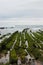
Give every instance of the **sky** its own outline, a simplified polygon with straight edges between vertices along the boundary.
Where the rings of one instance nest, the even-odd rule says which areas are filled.
[[[6,26],[5,25],[7,26],[7,24],[10,25],[17,25],[15,24],[20,25],[18,24],[22,25],[20,24],[25,25],[43,25],[43,0],[0,0],[0,26],[4,26],[2,25]]]

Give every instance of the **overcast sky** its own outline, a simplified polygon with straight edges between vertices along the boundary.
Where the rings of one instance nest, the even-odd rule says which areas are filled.
[[[30,19],[31,19],[31,21],[36,21],[36,22],[33,22],[33,25],[34,23],[37,24],[37,21],[39,21],[39,23],[38,24],[40,23],[43,24],[42,20],[43,21],[43,0],[0,0],[0,22],[2,22],[4,18],[4,22],[6,20],[9,21],[9,20],[6,19],[9,19],[10,18],[10,21],[11,21],[11,19],[14,20],[13,22],[15,21],[15,18],[16,18],[16,23],[17,23],[17,21],[22,21],[22,22],[25,21],[25,18],[26,18],[26,21],[30,21]],[[33,20],[31,18],[36,18],[35,20]],[[28,22],[28,25],[30,22]],[[39,19],[42,18],[41,20]],[[13,17],[14,19],[12,19]],[[22,19],[23,17],[24,19]],[[22,20],[20,20],[21,18]],[[18,19],[19,18],[19,20]],[[38,20],[37,19],[38,18]],[[27,18],[28,18],[28,19]],[[41,21],[41,22],[40,21]],[[41,22],[42,22],[42,23]]]

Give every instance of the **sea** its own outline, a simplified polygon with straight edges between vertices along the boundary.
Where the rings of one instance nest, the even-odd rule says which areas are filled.
[[[10,27],[10,26],[6,28],[6,26],[4,29],[0,29],[0,34],[3,35],[7,34],[8,33],[12,33],[16,31],[20,31],[20,33],[23,29],[28,28],[29,28],[34,31],[41,29],[39,30],[43,30],[43,25],[16,25],[12,27]]]

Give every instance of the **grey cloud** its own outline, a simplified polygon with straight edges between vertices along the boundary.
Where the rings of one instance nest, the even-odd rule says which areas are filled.
[[[16,17],[14,18],[19,17],[34,17],[32,18],[37,17],[43,17],[43,0],[0,0],[0,18],[5,18]]]

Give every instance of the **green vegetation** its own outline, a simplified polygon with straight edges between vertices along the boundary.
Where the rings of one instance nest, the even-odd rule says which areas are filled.
[[[2,39],[7,36],[12,34],[10,33],[3,35],[0,37],[0,39]],[[1,35],[1,34],[0,33],[0,35]]]
[[[16,38],[18,31],[16,31],[16,32],[12,34],[9,38],[5,38],[0,44],[0,52],[2,52],[4,50],[8,51],[8,49],[9,51],[12,46]]]
[[[10,62],[11,64],[16,63],[17,63],[17,58],[18,60],[16,52],[14,49],[10,52]]]
[[[22,60],[23,63],[26,55],[27,57],[27,52],[28,52],[29,53],[31,57],[33,57],[37,60],[43,61],[43,31],[40,30],[40,31],[33,32],[30,30],[29,34],[26,30],[25,32],[25,28],[22,32],[17,32],[19,31],[14,32],[9,38],[5,38],[0,44],[0,54],[1,52],[6,53],[9,49],[10,52],[10,63],[17,63],[18,58],[19,56]],[[25,43],[27,40],[28,44],[28,49]],[[10,50],[12,47],[13,46],[14,47],[12,50]],[[16,39],[16,43],[15,44],[13,43],[15,42]],[[24,39],[24,35],[25,33],[25,37]],[[26,52],[25,50],[26,50],[28,51]],[[21,40],[21,45],[20,43]],[[14,46],[13,45],[14,44],[14,45]]]

